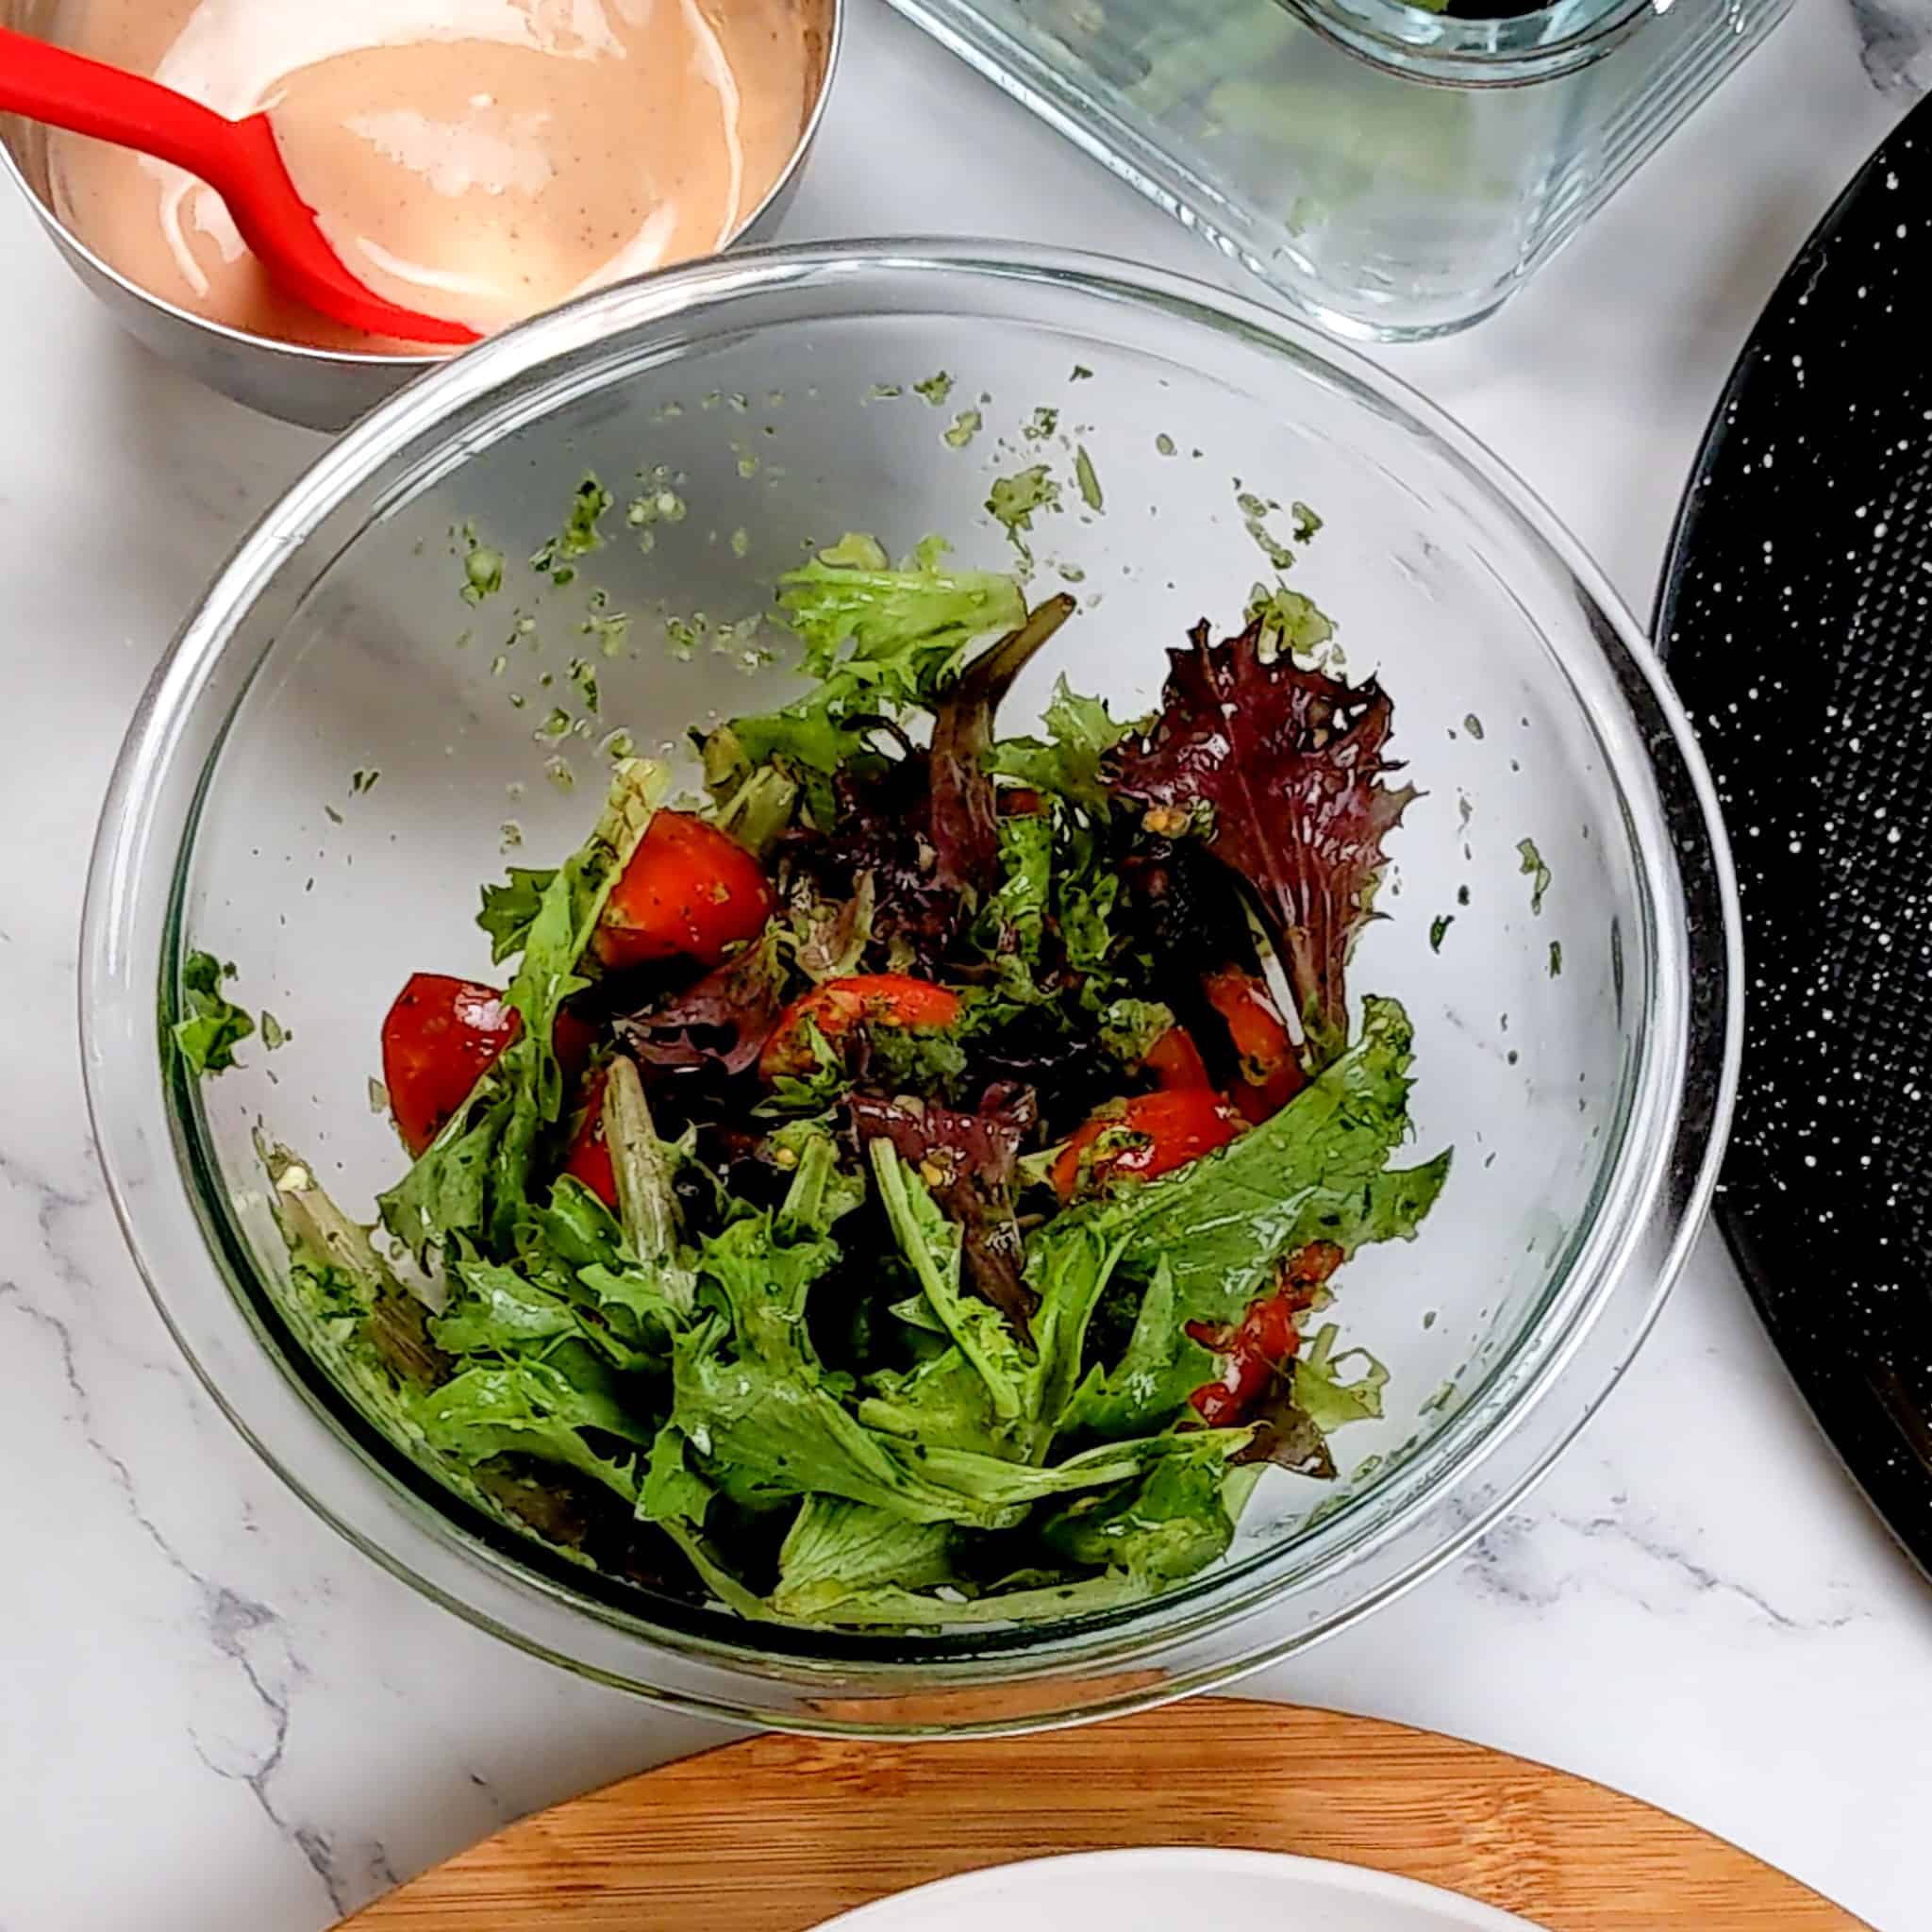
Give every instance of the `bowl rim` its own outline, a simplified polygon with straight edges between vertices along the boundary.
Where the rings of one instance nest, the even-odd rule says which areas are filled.
[[[361,372],[393,371],[400,382],[447,364],[458,352],[394,354],[327,348],[253,333],[183,308],[125,275],[95,251],[57,210],[50,192],[43,194],[34,186],[10,140],[0,134],[0,175],[8,177],[51,236],[91,272],[130,301],[213,342],[249,352],[287,357],[318,368]],[[817,0],[827,16],[824,53],[814,97],[784,165],[765,195],[741,220],[724,247],[734,250],[788,194],[818,137],[842,58],[850,0]],[[591,293],[603,293],[646,277],[629,277]],[[0,115],[0,121],[33,125],[25,115]],[[570,307],[583,296],[575,296],[557,307]]]
[[[612,340],[793,277],[921,274],[998,280],[1045,278],[1087,294],[1178,311],[1347,381],[1436,441],[1540,541],[1591,602],[1610,671],[1625,673],[1619,721],[1637,743],[1634,679],[1658,725],[1638,775],[1661,782],[1660,753],[1675,760],[1681,838],[1708,867],[1711,930],[1701,935],[1707,970],[1723,974],[1722,996],[1700,1035],[1690,988],[1654,974],[1671,1039],[1641,1062],[1657,1144],[1639,1173],[1627,1132],[1607,1183],[1624,1186],[1620,1234],[1593,1261],[1550,1349],[1491,1421],[1474,1398],[1443,1428],[1402,1510],[1372,1528],[1377,1549],[1445,1504],[1573,1366],[1613,1294],[1624,1288],[1624,1333],[1562,1426],[1482,1503],[1459,1508],[1413,1561],[1307,1632],[1123,1690],[1116,1682],[1065,1708],[938,1724],[771,1708],[771,1652],[701,1641],[677,1649],[752,1676],[727,1696],[612,1678],[687,1708],[817,1730],[1015,1729],[1054,1717],[1132,1708],[1230,1678],[1356,1620],[1459,1549],[1535,1480],[1614,1384],[1656,1314],[1701,1224],[1715,1179],[1737,1079],[1742,984],[1735,886],[1714,794],[1684,717],[1637,623],[1585,553],[1539,498],[1478,441],[1397,378],[1306,325],[1191,278],[1058,249],[911,238],[771,249],[717,258],[591,295],[466,352],[408,389],[330,448],[243,539],[159,664],[127,734],[107,799],[89,878],[80,993],[84,1071],[97,1146],[119,1221],[156,1305],[218,1405],[284,1480],[360,1549],[471,1620],[575,1670],[612,1674],[483,1608],[344,1522],[239,1414],[172,1315],[133,1180],[172,1141],[177,1188],[192,1191],[175,1115],[159,1091],[159,1055],[151,1030],[138,1124],[113,1058],[115,1010],[136,988],[152,1025],[157,992],[172,982],[174,931],[143,959],[130,934],[152,833],[153,794],[197,714],[197,699],[258,594],[334,505],[466,403],[506,394],[576,352],[613,352]],[[1098,1641],[1070,1649],[1031,1627],[998,1681],[1039,1680],[1079,1663],[1132,1661],[1176,1636],[1172,1624],[1147,1632],[1144,1607],[1046,1629]],[[518,1588],[623,1630],[646,1650],[666,1650],[666,1632],[640,1619],[618,1620],[582,1593],[549,1588],[527,1565],[464,1542],[462,1529],[443,1515],[431,1526],[471,1564],[484,1557]],[[1251,1559],[1236,1602],[1204,1602],[1181,1639],[1241,1622],[1291,1584]],[[1670,826],[1658,826],[1653,874],[1639,858],[1647,909],[1672,886]],[[877,1668],[880,1680],[938,1682],[957,1658]],[[1687,1123],[1680,1101],[1692,1076],[1710,1095],[1706,1118]],[[203,1257],[221,1269],[211,1231],[184,1199]],[[191,843],[206,761],[180,829]],[[1628,1281],[1640,1247],[1652,1268],[1648,1284]],[[1587,1272],[1574,1263],[1558,1288]],[[1687,956],[1701,937],[1686,928]]]

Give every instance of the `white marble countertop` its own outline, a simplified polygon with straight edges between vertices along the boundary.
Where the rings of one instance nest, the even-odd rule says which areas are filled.
[[[8,1022],[0,1129],[0,1453],[11,1562],[0,1614],[0,1927],[309,1930],[523,1812],[706,1743],[720,1734],[529,1661],[434,1608],[340,1542],[265,1471],[202,1396],[151,1311],[104,1199],[84,1120],[72,1008],[82,876],[99,799],[127,715],[176,622],[246,520],[310,458],[317,441],[210,399],[118,336],[10,200],[0,206],[0,258],[16,291],[0,334],[0,580],[6,583],[0,988]],[[1263,1693],[1382,1714],[1544,1758],[1663,1804],[1779,1863],[1888,1932],[1932,1927],[1932,1591],[1896,1552],[1812,1428],[1716,1241],[1708,1238],[1626,1383],[1531,1501],[1471,1554],[1362,1627],[1259,1681]],[[1674,508],[1708,410],[1757,310],[1817,216],[1912,98],[1932,30],[1927,0],[1805,0],[1774,39],[1612,207],[1499,318],[1464,338],[1387,358],[1512,461],[1582,536],[1640,612],[1647,610]],[[858,0],[842,89],[887,108],[831,119],[787,232],[792,236],[946,228],[1080,243],[1217,276],[1220,261],[872,1]]]

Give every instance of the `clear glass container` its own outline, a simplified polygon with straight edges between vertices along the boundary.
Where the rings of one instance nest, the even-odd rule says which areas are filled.
[[[1567,0],[1487,20],[1454,18],[1397,0],[892,0],[908,15],[1173,215],[1245,265],[1324,326],[1358,340],[1410,341],[1458,330],[1491,313],[1607,198],[1784,15],[1790,0]]]
[[[241,545],[155,675],[107,800],[88,900],[82,1019],[92,1114],[117,1209],[161,1310],[217,1401],[291,1485],[367,1553],[478,1624],[585,1674],[691,1707],[821,1730],[993,1729],[1145,1704],[1221,1680],[1336,1630],[1408,1585],[1508,1506],[1607,1392],[1654,1316],[1702,1220],[1731,1102],[1739,980],[1729,863],[1697,750],[1636,624],[1550,514],[1486,451],[1385,375],[1296,325],[1185,280],[1051,253],[912,242],[727,258],[597,295],[474,350],[417,382],[338,442]],[[347,1211],[364,1219],[405,1158],[367,1090],[388,1002],[413,970],[491,975],[475,892],[502,871],[508,820],[529,864],[575,845],[598,798],[608,730],[675,757],[688,724],[783,701],[797,688],[783,662],[745,661],[741,625],[806,544],[869,528],[896,550],[943,531],[970,566],[1012,557],[984,508],[992,476],[1039,461],[1066,477],[1082,446],[1104,499],[1089,510],[1070,483],[1031,535],[1043,588],[1066,580],[1083,606],[1001,714],[1023,730],[1061,674],[1130,715],[1155,699],[1170,647],[1203,612],[1235,619],[1264,562],[1250,531],[1249,493],[1314,505],[1327,521],[1291,574],[1338,620],[1353,675],[1383,677],[1417,799],[1393,842],[1395,872],[1351,969],[1354,988],[1403,998],[1417,1026],[1416,1153],[1457,1147],[1453,1177],[1418,1241],[1366,1250],[1351,1263],[1333,1315],[1391,1368],[1383,1418],[1339,1437],[1339,1484],[1268,1471],[1226,1561],[1167,1594],[1108,1613],[1000,1628],[890,1636],[765,1624],[590,1572],[444,1489],[433,1456],[399,1454],[282,1326],[274,1291],[288,1264],[266,1198],[257,1132],[301,1152]],[[187,945],[236,963],[235,998],[277,1015],[288,1040],[199,1083],[162,1064]],[[663,466],[688,513],[621,529],[562,587],[525,570],[589,468],[629,496]],[[499,595],[465,604],[463,537],[470,525],[512,560]],[[601,693],[593,727],[566,666],[589,652]],[[614,610],[632,620],[611,656],[585,626]],[[938,408],[911,386],[944,369],[955,388]],[[1553,877],[1541,895],[1523,856],[1531,839]],[[944,434],[963,407],[984,420],[971,440]],[[689,647],[695,611],[724,650]]]

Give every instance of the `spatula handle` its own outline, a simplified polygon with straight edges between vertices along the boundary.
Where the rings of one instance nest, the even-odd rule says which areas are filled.
[[[234,124],[197,102],[157,82],[13,30],[0,28],[0,109],[146,153],[181,166],[204,179],[214,180],[231,148]]]

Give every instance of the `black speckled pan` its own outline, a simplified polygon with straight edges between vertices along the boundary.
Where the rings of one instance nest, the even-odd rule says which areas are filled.
[[[1874,1504],[1919,1563],[1932,1572],[1932,324],[1923,291],[1932,258],[1932,103],[1925,104],[1877,154],[1823,222],[1779,288],[1731,376],[1686,495],[1661,589],[1656,633],[1707,749],[1737,852],[1745,929],[1747,1022],[1740,1102],[1717,1210],[1764,1321],[1823,1425]]]

